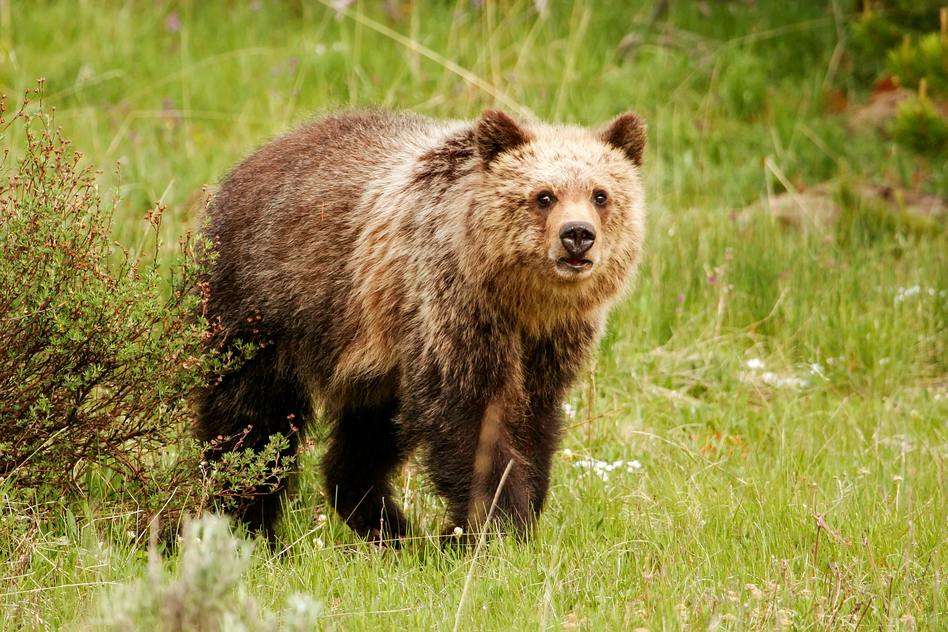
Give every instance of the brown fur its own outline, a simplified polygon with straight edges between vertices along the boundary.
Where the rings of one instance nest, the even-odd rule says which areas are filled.
[[[551,460],[561,434],[563,400],[575,376],[594,349],[610,306],[622,293],[640,258],[644,227],[644,199],[639,172],[645,140],[643,123],[631,113],[619,117],[601,131],[516,121],[501,112],[487,111],[475,123],[435,122],[412,114],[362,111],[324,118],[260,149],[228,175],[210,209],[209,235],[220,244],[209,278],[207,316],[222,323],[228,333],[217,345],[239,340],[267,343],[239,370],[198,394],[199,438],[236,437],[252,425],[239,446],[260,450],[272,433],[286,433],[295,452],[298,433],[319,411],[332,427],[323,467],[328,492],[342,518],[364,538],[404,537],[409,525],[391,497],[390,474],[418,447],[437,491],[449,502],[449,527],[478,528],[508,463],[514,462],[496,506],[502,524],[522,534],[533,524],[546,498]],[[238,512],[242,521],[272,537],[285,481],[273,480],[276,489]],[[576,256],[573,244],[592,238],[592,247]],[[235,439],[219,444],[217,455],[238,446]]]

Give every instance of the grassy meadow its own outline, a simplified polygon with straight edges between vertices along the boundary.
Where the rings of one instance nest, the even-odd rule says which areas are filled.
[[[15,502],[0,508],[0,630],[190,629],[158,626],[134,608],[159,594],[172,608],[245,609],[212,629],[272,629],[245,623],[266,614],[289,629],[385,630],[935,630],[948,628],[948,240],[944,224],[886,212],[844,194],[852,182],[947,196],[948,166],[904,150],[871,127],[853,125],[852,108],[870,96],[855,83],[845,45],[851,2],[674,2],[650,29],[655,3],[649,0],[355,1],[339,11],[319,1],[13,0],[0,4],[0,84],[7,95],[22,95],[44,77],[42,105],[86,159],[102,169],[100,189],[120,191],[114,238],[129,248],[153,248],[144,216],[160,200],[167,205],[159,256],[170,256],[179,235],[197,226],[203,191],[256,146],[319,113],[352,105],[380,105],[440,117],[473,118],[486,106],[557,121],[597,125],[628,109],[643,115],[650,129],[644,173],[649,199],[649,233],[644,265],[627,298],[614,310],[597,359],[570,397],[568,432],[554,468],[549,503],[531,542],[495,539],[476,552],[452,553],[425,536],[404,550],[380,550],[357,540],[331,512],[316,472],[318,441],[310,444],[283,527],[281,555],[221,537],[223,554],[184,545],[149,564],[148,534],[135,532],[133,515],[101,510],[93,497],[80,498],[41,522],[23,524]],[[808,189],[827,181],[839,192],[837,221],[787,225],[767,212],[767,200],[791,194],[806,208]],[[399,483],[408,513],[432,536],[438,533],[444,509],[413,465]],[[848,109],[830,108],[826,96],[841,85],[856,97]],[[4,131],[3,148],[21,154],[24,132],[15,124]]]

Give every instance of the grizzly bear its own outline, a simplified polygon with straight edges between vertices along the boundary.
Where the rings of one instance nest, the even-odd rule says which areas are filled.
[[[609,307],[621,296],[640,259],[644,229],[644,196],[640,175],[645,139],[644,125],[636,115],[626,112],[600,130],[516,120],[503,112],[487,110],[474,122],[440,122],[409,113],[358,111],[325,117],[263,147],[230,172],[210,205],[206,236],[216,244],[216,255],[205,278],[204,315],[224,331],[211,341],[221,349],[241,341],[260,347],[241,367],[213,381],[196,396],[197,437],[209,443],[212,459],[232,450],[261,450],[273,434],[285,435],[292,455],[306,427],[320,418],[328,429],[322,467],[327,495],[339,516],[360,536],[375,541],[401,540],[410,526],[393,497],[392,474],[417,449],[433,487],[448,502],[447,531],[482,529],[492,505],[497,527],[524,536],[533,526],[547,496],[552,459],[563,429],[562,404],[577,374],[596,347]],[[288,479],[275,473],[235,517],[272,540]]]

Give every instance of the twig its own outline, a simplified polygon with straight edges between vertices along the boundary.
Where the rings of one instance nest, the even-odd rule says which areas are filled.
[[[857,632],[870,607],[872,603],[871,597],[867,602],[854,628],[854,632]]]

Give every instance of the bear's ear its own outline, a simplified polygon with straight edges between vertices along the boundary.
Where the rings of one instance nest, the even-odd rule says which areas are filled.
[[[625,113],[614,119],[606,129],[601,132],[600,138],[607,143],[622,151],[636,166],[641,166],[643,153],[646,142],[646,136],[645,125],[641,118],[631,113]]]
[[[485,110],[475,126],[475,143],[476,151],[486,167],[500,154],[511,150],[530,141],[530,135],[509,116],[503,112],[495,110]]]

